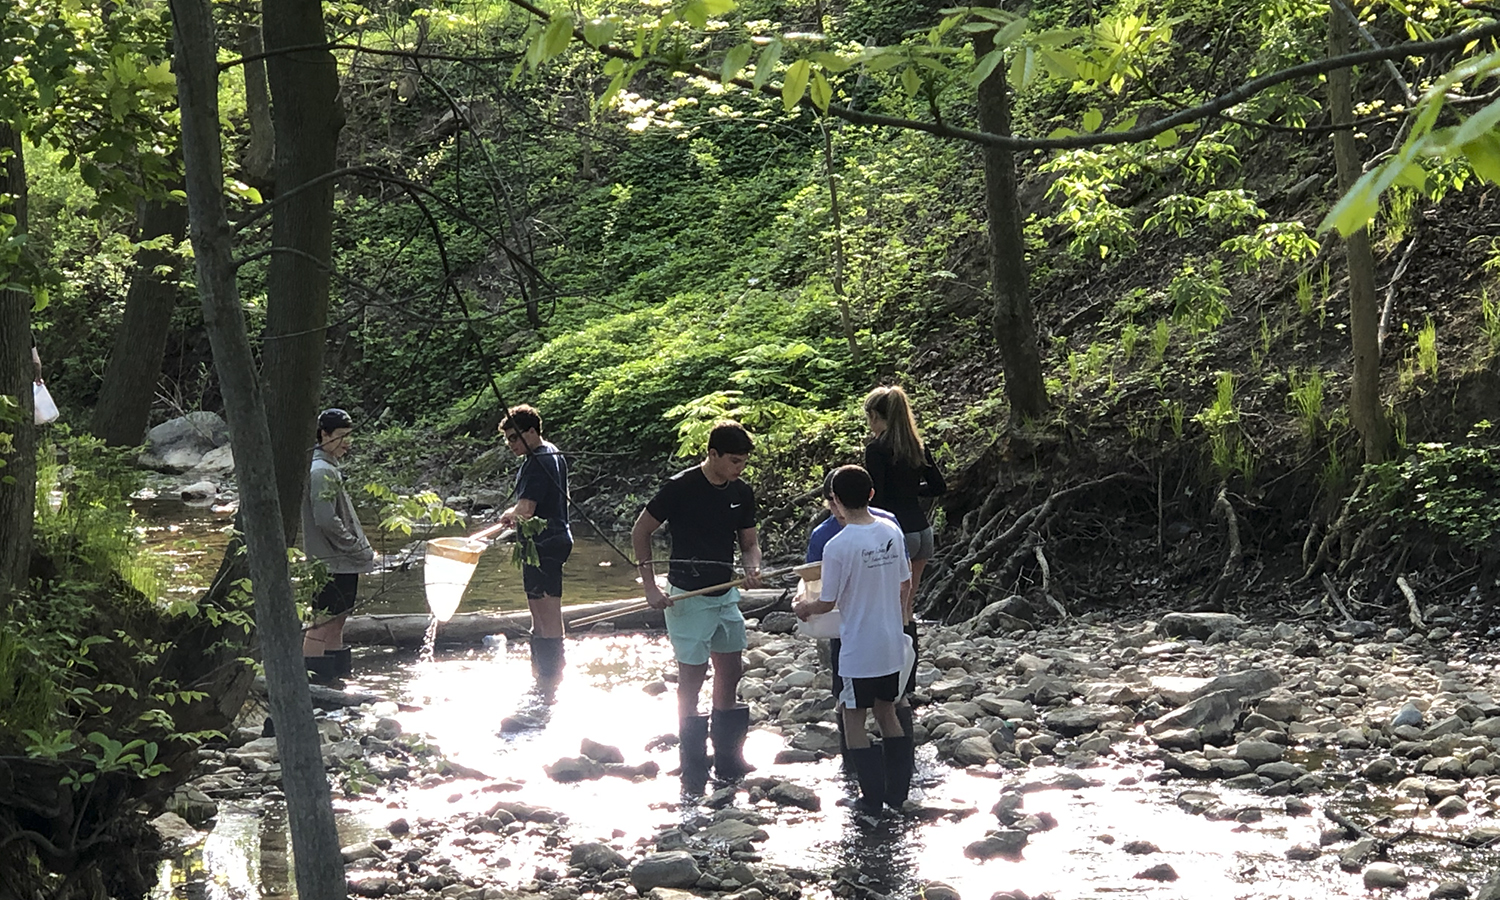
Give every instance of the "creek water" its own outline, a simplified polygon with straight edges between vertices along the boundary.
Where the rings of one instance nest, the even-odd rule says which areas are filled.
[[[1268,809],[1260,823],[1208,822],[1173,805],[1174,790],[1141,781],[1143,768],[1122,761],[1081,771],[1098,786],[1028,793],[1024,808],[1054,815],[1058,827],[1033,836],[1020,861],[965,859],[963,849],[995,825],[989,810],[1005,782],[1049,783],[1061,770],[956,770],[934,762],[927,747],[919,762],[917,797],[931,808],[973,811],[927,823],[888,821],[876,827],[860,824],[836,801],[847,795],[836,761],[776,765],[782,739],[766,729],[751,730],[745,756],[762,773],[812,786],[823,802],[822,812],[779,811],[758,849],[767,862],[825,873],[851,867],[892,897],[916,897],[921,883],[940,879],[971,899],[1015,889],[1062,898],[1092,896],[1317,898],[1357,893],[1350,877],[1333,870],[1327,878],[1309,879],[1305,867],[1284,860],[1289,844],[1316,842],[1320,823],[1314,816],[1288,817]],[[449,759],[521,788],[516,794],[496,795],[483,780],[459,780],[335,800],[344,845],[387,835],[386,826],[397,818],[455,823],[438,851],[464,873],[512,887],[534,880],[539,869],[566,872],[566,854],[527,838],[465,834],[461,825],[508,795],[565,814],[573,841],[603,840],[629,849],[682,819],[676,779],[666,775],[638,781],[609,778],[575,784],[556,784],[541,771],[544,765],[577,753],[583,737],[618,746],[629,765],[655,758],[664,771],[675,765],[675,750],[645,750],[655,737],[675,729],[675,696],[644,691],[671,667],[671,650],[661,635],[588,636],[568,641],[568,673],[549,697],[536,692],[524,645],[439,652],[428,661],[411,652],[376,651],[359,653],[350,686],[416,708],[396,715],[409,732],[428,735]],[[284,811],[278,803],[222,804],[216,827],[201,847],[164,867],[157,897],[274,900],[293,897]],[[1134,874],[1160,861],[1170,863],[1181,878],[1177,885],[1140,880]],[[544,721],[538,729],[499,737],[501,719],[519,712]],[[1271,806],[1258,795],[1215,790],[1224,802],[1255,809]],[[1121,845],[1147,839],[1162,849],[1148,857],[1121,852]]]
[[[216,512],[206,506],[192,507],[174,500],[135,501],[133,505],[140,520],[139,530],[147,545],[160,554],[169,569],[170,592],[195,593],[205,588],[216,570],[233,526],[233,511]],[[451,528],[421,536],[383,535],[368,521],[365,526],[379,555],[379,570],[359,579],[359,613],[427,613],[421,564],[423,542],[429,537],[465,534],[463,529]],[[565,588],[567,603],[584,603],[625,598],[640,594],[634,571],[610,544],[577,528],[575,546],[567,564]],[[462,601],[462,612],[503,611],[525,608],[520,570],[511,562],[511,544],[497,543],[481,556]],[[618,536],[613,545],[626,549],[629,534]]]
[[[766,807],[768,839],[755,845],[764,862],[821,873],[860,873],[867,887],[894,898],[916,897],[927,880],[942,880],[971,900],[1009,889],[1064,898],[1119,896],[1147,898],[1317,898],[1366,896],[1359,875],[1342,872],[1330,854],[1311,864],[1287,861],[1287,847],[1320,843],[1321,815],[1287,816],[1278,800],[1212,783],[1148,781],[1161,767],[1126,754],[1108,755],[1091,768],[957,769],[935,761],[932,746],[921,747],[914,797],[929,809],[947,812],[928,821],[890,818],[872,828],[836,802],[848,793],[836,762],[775,764],[783,739],[769,728],[754,728],[744,751],[759,774],[794,780],[820,794],[821,812]],[[347,796],[335,789],[337,822],[344,845],[384,837],[395,818],[450,826],[435,852],[489,885],[524,886],[544,870],[567,873],[567,843],[554,848],[526,830],[513,835],[466,834],[462,825],[506,797],[555,810],[565,818],[568,842],[604,840],[630,853],[693,812],[679,804],[678,779],[667,775],[636,781],[613,778],[559,785],[544,774],[543,766],[577,753],[584,738],[619,747],[630,765],[656,760],[664,772],[677,764],[675,750],[648,749],[659,736],[675,731],[675,694],[647,691],[673,669],[670,647],[660,634],[583,635],[567,641],[567,673],[552,693],[537,692],[524,643],[439,649],[436,653],[359,649],[348,687],[386,698],[380,713],[397,717],[406,731],[427,736],[447,757],[488,777],[382,787],[370,794]],[[275,798],[221,800],[215,827],[197,847],[164,864],[152,900],[289,900],[295,896],[284,806]],[[228,519],[177,509],[143,510],[147,538],[172,558],[186,587],[212,570]],[[1057,826],[1034,834],[1020,859],[980,862],[966,858],[963,849],[997,825],[990,809],[1004,788],[1027,784],[1023,811],[1051,814]],[[603,545],[575,554],[568,566],[569,599],[618,599],[636,592],[624,566],[599,566],[613,552]],[[481,566],[464,608],[507,609],[506,597],[520,597],[519,575],[493,552]],[[422,611],[420,569],[372,577],[372,610]],[[1178,794],[1208,789],[1225,805],[1251,811],[1235,820],[1212,821],[1178,807]],[[1435,842],[1420,849],[1412,861],[1431,871],[1478,867],[1481,859]],[[535,718],[541,727],[501,736],[501,720],[519,713]],[[1136,877],[1158,863],[1170,863],[1179,880],[1164,883]],[[1088,784],[1045,788],[1064,772],[1085,776]],[[1124,849],[1131,841],[1150,841],[1160,852],[1136,856]],[[832,897],[832,883],[825,880],[803,896]],[[493,792],[503,781],[521,786],[514,794]]]

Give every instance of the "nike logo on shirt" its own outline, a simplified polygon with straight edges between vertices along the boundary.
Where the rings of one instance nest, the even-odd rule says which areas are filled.
[[[729,508],[734,509],[738,508],[743,504],[739,503],[733,503],[731,504],[730,504]]]

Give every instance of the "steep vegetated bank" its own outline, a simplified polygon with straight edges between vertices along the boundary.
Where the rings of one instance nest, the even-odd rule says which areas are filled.
[[[579,497],[599,518],[623,520],[715,416],[739,415],[763,438],[753,477],[766,498],[768,547],[793,554],[818,506],[806,496],[828,466],[857,458],[862,428],[857,398],[879,380],[904,383],[958,488],[939,507],[943,551],[923,601],[930,614],[960,616],[1013,593],[1052,594],[1063,606],[1182,594],[1212,606],[1277,595],[1299,606],[1328,592],[1407,605],[1393,578],[1404,567],[1423,604],[1473,584],[1455,576],[1483,563],[1475,534],[1493,514],[1475,478],[1487,479],[1500,309],[1490,296],[1493,199],[1458,163],[1434,164],[1425,195],[1408,186],[1390,192],[1374,228],[1378,284],[1390,297],[1381,394],[1395,428],[1398,461],[1366,476],[1350,421],[1347,270],[1339,243],[1314,229],[1337,195],[1321,87],[1306,79],[1276,86],[1225,112],[1143,142],[1020,155],[1020,200],[1051,410],[1035,421],[1012,422],[994,346],[981,154],[973,145],[909,130],[820,121],[813,111],[699,79],[645,73],[602,107],[610,64],[576,41],[540,68],[528,66],[529,23],[511,7],[482,5],[408,18],[393,14],[335,22],[369,49],[340,52],[347,117],[335,240],[338,271],[324,397],[379,425],[362,443],[373,481],[447,489],[505,480],[492,432],[503,405],[532,400],[579,465]],[[1039,28],[1097,27],[1111,39],[1070,78],[1037,78],[1016,90],[1012,113],[1017,134],[1107,130],[1155,120],[1258,74],[1322,53],[1327,9],[1277,2],[1179,0],[1148,24],[1134,5],[1033,4]],[[731,12],[735,22],[816,44],[894,43],[942,15],[931,3],[792,6],[752,1]],[[975,99],[956,77],[932,87],[874,66],[849,71],[837,89],[871,113],[973,123]],[[1400,139],[1402,125],[1378,117],[1450,62],[1435,55],[1397,79],[1377,65],[1359,71],[1360,150],[1368,161]],[[1424,470],[1460,459],[1476,494],[1444,508],[1418,486]],[[242,289],[258,316],[267,234],[246,228]],[[1365,23],[1377,42],[1401,40],[1406,23],[1383,9]],[[683,59],[708,59],[726,43],[707,30],[682,44]],[[184,313],[174,345],[201,361],[200,326]],[[56,321],[87,322],[92,300],[61,296]],[[180,379],[165,395],[213,398],[211,382]],[[66,360],[64,332],[43,329],[43,356]],[[226,87],[229,118],[244,117],[238,69]],[[385,53],[419,39],[427,57]],[[1117,84],[1094,76],[1124,58]]]

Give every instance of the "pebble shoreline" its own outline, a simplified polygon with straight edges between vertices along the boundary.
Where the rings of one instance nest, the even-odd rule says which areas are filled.
[[[1265,816],[1320,816],[1325,820],[1318,843],[1288,843],[1285,860],[1322,873],[1333,860],[1355,885],[1374,892],[1418,886],[1430,897],[1500,900],[1500,879],[1470,884],[1389,853],[1404,826],[1364,822],[1338,811],[1349,797],[1391,797],[1423,835],[1473,849],[1500,842],[1500,705],[1493,667],[1470,660],[1448,609],[1429,610],[1424,632],[1360,622],[1251,624],[1229,614],[1181,613],[1117,623],[1097,613],[1031,629],[1003,602],[956,626],[924,625],[914,737],[948,766],[980,768],[993,777],[994,793],[969,808],[925,805],[919,791],[900,814],[915,823],[956,816],[986,816],[994,822],[983,839],[964,848],[1003,884],[1006,861],[1024,856],[1029,838],[1058,824],[1035,796],[1039,788],[1085,789],[1097,767],[1130,764],[1148,773],[1142,780],[1193,815],[1250,824]],[[755,848],[786,817],[819,812],[820,797],[795,779],[750,776],[740,785],[711,792],[696,810],[638,847],[573,839],[564,813],[526,804],[524,785],[488,780],[481,789],[505,795],[482,815],[456,821],[394,819],[387,836],[343,850],[352,895],[456,900],[718,897],[727,900],[876,895],[849,872],[815,872],[767,864]],[[751,705],[753,727],[778,731],[786,743],[777,763],[813,761],[838,752],[827,678],[817,642],[794,633],[789,614],[771,613],[752,632],[740,694]],[[404,734],[394,702],[324,691],[318,720],[336,798],[368,796],[379,786],[438,785],[483,777],[444,758],[419,735]],[[279,798],[276,746],[249,721],[225,747],[204,748],[194,781],[179,791],[157,827],[168,843],[192,844],[212,822],[219,799]],[[456,830],[466,834],[450,845],[514,848],[536,876],[518,886],[464,875],[434,848]],[[553,780],[662,777],[655,763],[627,767],[617,749],[587,741],[579,754],[547,767]],[[1136,878],[1169,883],[1179,876],[1168,863],[1151,864],[1152,841],[1122,841],[1118,851],[1141,857]],[[1253,808],[1223,801],[1223,788],[1261,795]],[[1052,895],[998,890],[978,900],[1031,900]],[[940,881],[920,885],[928,900],[960,896]],[[1032,769],[1064,772],[1041,785]]]

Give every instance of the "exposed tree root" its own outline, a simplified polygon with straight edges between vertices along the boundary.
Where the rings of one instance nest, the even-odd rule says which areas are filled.
[[[1224,520],[1226,524],[1227,544],[1225,559],[1217,580],[1208,595],[1207,605],[1212,608],[1221,610],[1243,566],[1243,553],[1239,530],[1239,521],[1232,504],[1228,499],[1226,486],[1221,485],[1214,503],[1212,514],[1214,520]]]
[[[1398,575],[1395,580],[1396,584],[1405,596],[1407,601],[1409,619],[1414,628],[1425,630],[1426,626],[1420,610],[1417,596],[1404,575]]]
[[[961,620],[976,613],[988,595],[972,598],[979,572],[991,584],[1007,584],[1015,579],[1027,562],[1044,566],[1045,555],[1040,550],[1042,533],[1059,511],[1075,498],[1110,484],[1136,477],[1125,473],[1114,474],[1050,493],[1043,501],[1022,513],[1007,528],[1000,513],[1004,505],[1004,490],[998,487],[990,493],[977,512],[965,517],[965,533],[970,535],[935,565],[934,577],[928,579],[921,612],[928,616],[940,598],[945,600],[947,621]],[[1062,607],[1050,593],[1050,565],[1043,574],[1049,601],[1057,608]]]

